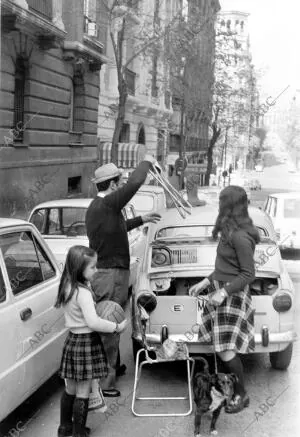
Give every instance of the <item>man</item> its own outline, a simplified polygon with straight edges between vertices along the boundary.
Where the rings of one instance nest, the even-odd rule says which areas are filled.
[[[112,163],[101,166],[95,172],[95,176],[92,181],[97,185],[98,195],[89,206],[86,216],[86,226],[90,247],[96,251],[98,256],[97,266],[98,270],[94,276],[92,286],[96,296],[96,301],[109,300],[116,302],[124,308],[128,299],[130,255],[127,232],[146,223],[155,223],[160,220],[160,214],[152,213],[125,221],[122,210],[145,181],[148,171],[156,164],[156,160],[151,155],[146,155],[144,159],[130,176],[127,183],[120,188],[120,184],[122,172]],[[109,364],[109,374],[103,386],[103,395],[112,397],[120,396],[120,392],[115,388],[116,373],[125,373],[126,366],[121,366],[117,369],[119,343],[119,336],[103,336],[103,342]]]

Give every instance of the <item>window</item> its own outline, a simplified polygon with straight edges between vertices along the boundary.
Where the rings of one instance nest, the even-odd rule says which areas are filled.
[[[16,61],[15,81],[14,96],[14,123],[13,127],[15,131],[14,137],[14,141],[23,142],[23,137],[24,129],[23,131],[24,121],[24,105],[25,87],[26,73],[25,62],[22,57],[18,57]]]
[[[37,285],[55,276],[55,269],[42,248],[30,231],[24,232],[16,232],[0,236],[0,247],[2,251],[11,287],[14,295],[16,295]]]
[[[70,130],[73,132],[82,133],[84,128],[83,122],[84,116],[84,81],[82,75],[79,74],[74,76],[72,83],[71,96],[71,123]]]
[[[163,238],[173,238],[184,237],[184,236],[192,238],[202,238],[206,239],[211,238],[212,232],[214,225],[204,225],[202,226],[186,226],[170,227],[161,229],[156,235],[156,239]]]
[[[42,235],[45,231],[46,219],[46,211],[45,209],[41,209],[34,212],[30,220],[30,222],[34,224],[37,228]]]
[[[90,36],[97,37],[98,35],[98,30],[96,22],[96,0],[84,0],[84,33],[85,33]]]
[[[130,124],[128,123],[123,123],[122,129],[120,134],[119,141],[121,143],[129,143],[130,139]]]
[[[277,199],[272,197],[271,200],[270,206],[270,210],[269,214],[271,217],[275,217],[276,216],[277,208]]]
[[[69,207],[71,208],[64,208],[61,210],[62,216],[62,226],[64,235],[76,237],[79,236],[86,236],[87,232],[86,231],[85,219],[87,208],[75,208]]]
[[[300,199],[286,199],[284,202],[284,217],[287,218],[292,218],[296,219],[297,217],[299,220],[300,216]]]
[[[2,270],[0,268],[0,303],[4,302],[6,299],[6,289],[3,276],[2,274]]]
[[[154,198],[152,195],[142,194],[137,193],[130,201],[133,205],[136,211],[137,211],[141,214],[146,214],[153,211],[154,207]]]
[[[81,176],[78,176],[74,177],[68,178],[68,193],[71,194],[76,194],[81,193]]]
[[[158,57],[159,56],[155,55],[153,56],[152,67],[152,76],[151,89],[151,93],[152,97],[157,97],[158,95],[157,76]]]
[[[41,221],[42,217],[43,223],[41,228],[43,235],[54,236],[54,235],[58,236],[62,235],[70,237],[86,236],[86,227],[85,222],[86,208],[82,207],[66,207],[64,208],[55,208],[43,209],[35,211],[30,220],[33,223]]]
[[[48,221],[47,223],[46,232],[44,232],[48,235],[62,235],[62,232],[60,222],[59,211],[57,208],[53,208],[49,210]]]

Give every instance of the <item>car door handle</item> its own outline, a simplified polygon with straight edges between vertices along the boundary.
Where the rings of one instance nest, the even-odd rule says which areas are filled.
[[[22,321],[25,321],[29,319],[32,315],[32,310],[29,308],[25,308],[24,310],[20,311],[20,317]]]

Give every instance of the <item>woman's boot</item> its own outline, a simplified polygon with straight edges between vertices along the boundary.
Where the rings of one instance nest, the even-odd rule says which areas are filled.
[[[89,402],[88,398],[80,398],[76,397],[74,402],[73,409],[73,437],[88,437],[89,433],[85,427],[87,419],[88,411],[88,402]]]

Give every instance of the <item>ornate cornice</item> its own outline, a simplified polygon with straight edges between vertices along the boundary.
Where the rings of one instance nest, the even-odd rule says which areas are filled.
[[[50,21],[42,17],[29,9],[24,9],[13,2],[8,0],[2,0],[1,5],[1,13],[2,29],[3,33],[8,33],[18,31],[36,38],[41,49],[48,49],[59,46],[65,38],[67,33],[56,26]]]
[[[77,41],[64,41],[63,48],[64,53],[63,56],[66,61],[72,62],[76,64],[80,64],[84,63],[88,65],[91,71],[97,71],[101,69],[102,64],[109,62],[109,58],[97,51],[89,47],[88,46]]]

